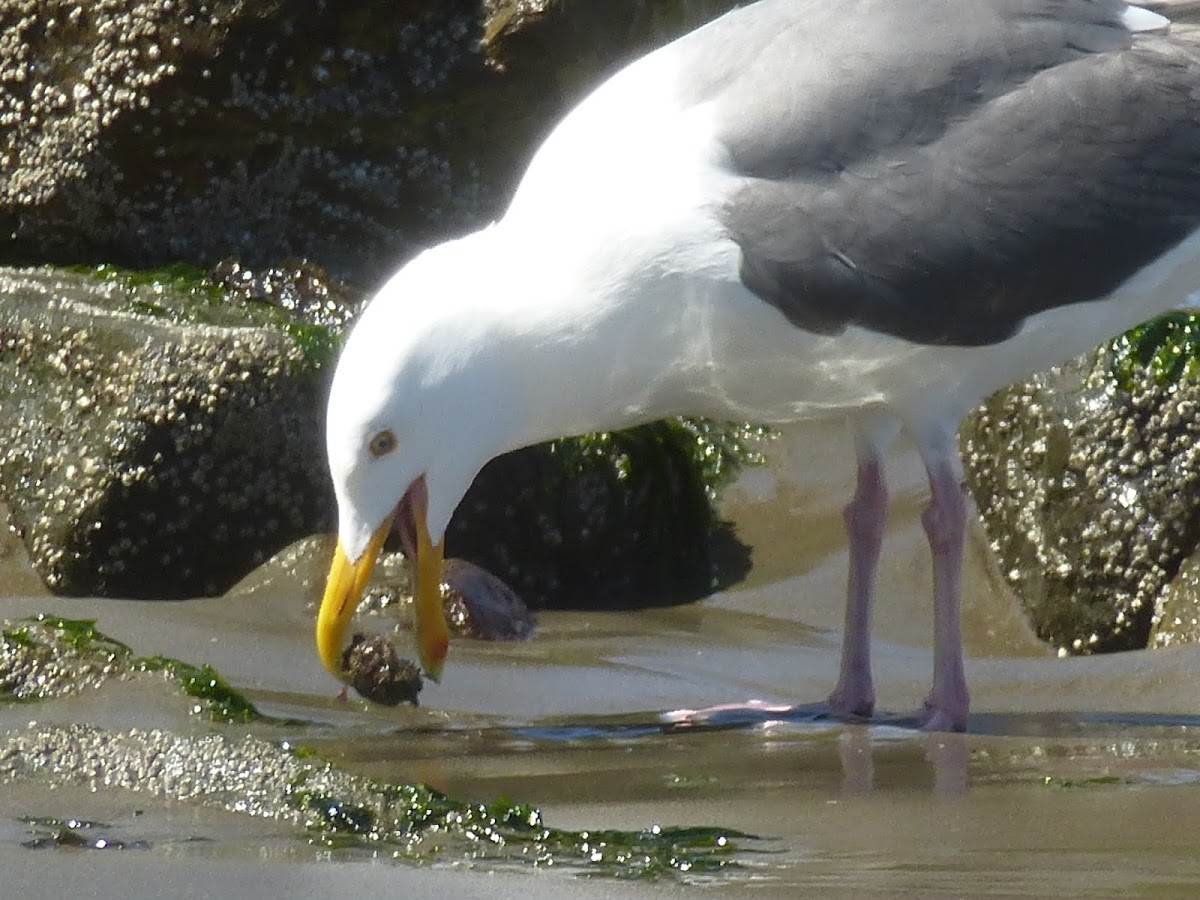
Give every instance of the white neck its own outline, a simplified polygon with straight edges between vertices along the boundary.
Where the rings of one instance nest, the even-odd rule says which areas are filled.
[[[476,236],[496,243],[490,258],[502,258],[487,278],[496,301],[481,312],[486,321],[477,350],[480,367],[488,373],[498,421],[510,423],[510,433],[497,435],[508,450],[565,435],[620,428],[689,410],[690,378],[688,335],[695,332],[688,320],[687,288],[673,276],[644,271],[654,262],[625,248],[606,253],[569,254],[560,248],[538,248],[534,252],[547,254],[534,261],[506,252],[507,233],[500,224]],[[697,402],[694,412],[705,412]]]

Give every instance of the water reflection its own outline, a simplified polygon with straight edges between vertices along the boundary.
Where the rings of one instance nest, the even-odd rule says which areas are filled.
[[[569,756],[603,770],[613,763],[627,783],[685,786],[712,795],[748,790],[800,790],[832,798],[904,793],[959,799],[973,790],[1019,784],[1050,789],[1109,784],[1191,784],[1200,782],[1200,717],[1157,714],[1085,713],[973,714],[967,733],[926,733],[916,730],[914,717],[881,714],[869,723],[849,723],[833,718],[822,705],[798,707],[755,703],[710,708],[505,728],[491,739],[493,752],[564,761]]]
[[[931,794],[942,797],[963,797],[968,791],[968,767],[972,755],[967,736],[955,733],[913,734],[915,745],[920,747],[933,778]],[[843,773],[842,793],[848,796],[867,795],[875,790],[874,742],[870,729],[864,726],[849,726],[838,738],[837,744]]]

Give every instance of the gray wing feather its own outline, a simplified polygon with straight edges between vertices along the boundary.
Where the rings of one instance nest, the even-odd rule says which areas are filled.
[[[1120,22],[1121,3],[1080,0],[856,0],[771,3],[719,19],[713,33],[689,52],[708,46],[714,66],[687,83],[692,102],[714,102],[729,166],[746,178],[723,210],[724,225],[742,250],[741,276],[748,287],[803,328],[834,333],[851,323],[925,342],[984,344],[1010,336],[1027,316],[1044,308],[1100,297],[1200,226],[1200,64],[1193,46],[1159,36],[1133,38]],[[760,44],[739,73],[736,57],[756,36]]]

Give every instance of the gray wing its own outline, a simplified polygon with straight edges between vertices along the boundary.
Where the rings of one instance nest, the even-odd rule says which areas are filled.
[[[926,343],[983,344],[1009,337],[1028,315],[1054,306],[1099,298],[1200,227],[1200,66],[1195,46],[1162,36],[1132,36],[1119,20],[1123,4],[1101,0],[851,0],[782,3],[771,0],[718,20],[708,38],[684,49],[699,63],[706,45],[711,56],[706,75],[686,80],[689,101],[713,101],[730,166],[745,178],[722,211],[725,227],[741,249],[741,277],[748,287],[803,328],[833,334],[851,323]]]

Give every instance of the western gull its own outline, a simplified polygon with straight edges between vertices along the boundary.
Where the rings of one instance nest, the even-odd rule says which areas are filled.
[[[1163,16],[1116,0],[761,0],[725,15],[626,66],[571,110],[537,150],[503,218],[477,232],[424,251],[398,271],[369,303],[345,344],[330,390],[326,444],[338,507],[338,543],[316,625],[319,658],[340,677],[344,633],[386,534],[395,526],[415,566],[416,625],[422,664],[435,679],[441,672],[449,638],[438,596],[443,537],[452,513],[482,465],[500,453],[548,439],[683,414],[788,426],[823,416],[849,420],[857,459],[857,488],[844,513],[851,554],[840,674],[827,703],[834,716],[868,716],[875,706],[868,634],[887,500],[884,453],[902,428],[911,434],[927,468],[931,497],[922,519],[933,557],[933,686],[919,715],[924,729],[964,729],[969,714],[959,615],[966,504],[954,432],[961,418],[988,394],[1030,373],[1063,361],[1162,311],[1186,305],[1200,281],[1200,46],[1168,32]]]

